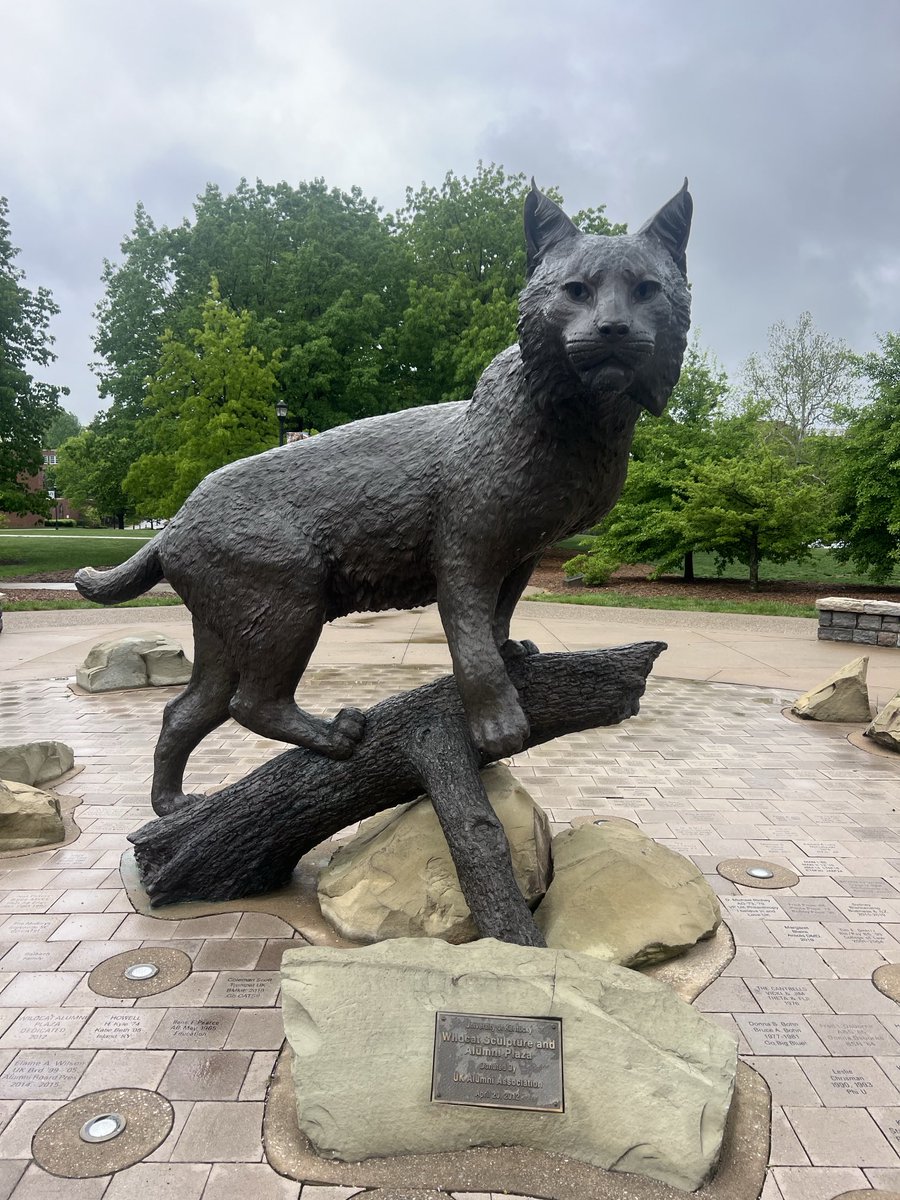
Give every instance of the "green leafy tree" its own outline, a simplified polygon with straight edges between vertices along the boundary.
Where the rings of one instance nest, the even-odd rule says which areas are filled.
[[[682,566],[684,580],[693,580],[693,551],[700,548],[688,535],[680,516],[679,504],[686,496],[693,469],[713,452],[713,420],[728,389],[727,377],[712,356],[702,349],[696,337],[687,349],[680,377],[665,412],[660,418],[643,413],[636,428],[627,482],[617,505],[596,532],[592,545],[597,564],[603,564],[608,575],[612,563],[653,563],[656,575]],[[566,571],[597,574],[580,556],[566,564]]]
[[[857,374],[855,358],[846,345],[816,329],[810,312],[803,312],[794,327],[780,321],[770,328],[768,348],[764,355],[751,355],[744,366],[744,388],[752,402],[760,406],[778,434],[798,462],[805,461],[804,444],[814,433],[839,424],[839,414],[855,396]]]
[[[810,543],[820,536],[828,503],[827,490],[815,479],[809,466],[797,465],[788,453],[765,438],[766,429],[752,412],[718,422],[716,436],[719,452],[693,465],[690,478],[685,482],[683,498],[676,500],[675,517],[686,542],[715,553],[721,567],[734,560],[748,566],[750,587],[756,591],[759,586],[759,568],[762,561],[784,562],[806,556]]]
[[[439,188],[423,184],[418,190],[407,188],[406,203],[396,215],[396,230],[412,261],[409,302],[391,347],[401,365],[404,405],[468,399],[479,376],[494,356],[516,340],[517,298],[525,277],[525,251],[522,220],[524,200],[530,185],[524,174],[507,175],[501,166],[479,164],[472,178],[449,172]],[[586,233],[623,233],[625,227],[611,225],[599,207],[579,212],[573,219]],[[557,191],[548,189],[554,199],[562,201]]]
[[[49,449],[58,449],[66,440],[77,435],[82,430],[82,424],[76,415],[64,409],[60,409],[45,428],[43,434],[43,447]]]
[[[880,339],[882,353],[872,353],[860,361],[872,385],[871,401],[851,416],[843,441],[840,463],[837,530],[844,544],[839,556],[846,560],[851,559],[859,570],[868,572],[876,581],[883,582],[900,566],[900,397],[900,335],[891,333]]]
[[[49,328],[51,319],[59,311],[49,291],[42,287],[32,290],[26,286],[24,273],[14,263],[18,250],[12,245],[6,198],[0,197],[0,511],[21,512],[45,512],[46,499],[43,493],[29,492],[25,479],[39,471],[42,465],[43,431],[58,408],[59,395],[67,393],[67,389],[37,381],[29,371],[30,365],[46,366],[55,360]]]
[[[157,228],[140,206],[133,232],[122,244],[123,260],[119,265],[106,264],[106,294],[98,309],[97,351],[102,393],[113,398],[112,410],[139,417],[145,414],[146,380],[157,375],[162,351],[161,334],[169,328],[176,339],[186,340],[201,321],[212,275],[217,277],[222,299],[235,310],[250,313],[253,340],[267,356],[282,351],[278,385],[292,418],[308,428],[321,429],[396,406],[396,371],[385,347],[386,332],[394,328],[406,303],[407,272],[401,246],[375,204],[354,187],[348,194],[316,180],[296,186],[241,182],[232,194],[210,184],[195,204],[193,220],[174,228]]]
[[[97,327],[93,345],[99,358],[91,365],[98,377],[100,396],[110,400],[110,413],[133,421],[144,416],[143,402],[146,392],[146,381],[158,364],[160,339],[171,318],[175,303],[172,296],[175,249],[172,232],[165,228],[159,229],[140,202],[136,209],[134,227],[121,244],[122,264],[104,260],[103,281],[106,292],[96,308]]]
[[[119,528],[124,528],[126,521],[133,513],[133,505],[125,493],[122,484],[134,456],[135,423],[120,419],[110,422],[101,417],[59,447],[58,460],[55,477],[56,486],[75,508],[87,515],[111,521]]]
[[[254,321],[249,311],[235,312],[221,296],[215,277],[201,315],[201,324],[182,341],[169,330],[163,336],[160,366],[149,384],[146,404],[150,412],[142,433],[153,448],[139,457],[125,477],[125,490],[142,516],[172,516],[206,474],[232,461],[272,448],[277,438],[274,405],[278,389],[279,352],[267,357],[250,339]]]

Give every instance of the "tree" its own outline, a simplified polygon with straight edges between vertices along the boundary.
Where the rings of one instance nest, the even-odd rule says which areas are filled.
[[[133,506],[123,490],[122,483],[133,459],[136,432],[135,423],[122,419],[110,422],[101,415],[88,427],[59,446],[56,485],[72,505],[86,514],[113,521],[118,528],[124,528],[126,520],[133,512]]]
[[[501,165],[479,163],[472,179],[448,172],[440,188],[424,185],[417,190],[407,188],[406,203],[396,215],[395,229],[410,258],[409,302],[391,347],[400,365],[404,406],[470,398],[478,377],[494,356],[516,340],[517,298],[525,279],[525,250],[522,218],[524,199],[530,185],[523,174],[506,175]],[[610,225],[601,207],[582,211],[574,219],[586,233],[621,233],[626,227]],[[562,200],[557,191],[549,189],[554,199]]]
[[[705,461],[712,451],[713,420],[728,389],[727,377],[713,357],[701,348],[696,336],[686,351],[680,377],[664,414],[660,418],[643,413],[636,428],[627,482],[618,503],[596,532],[592,551],[598,563],[654,563],[657,575],[682,564],[684,580],[692,581],[694,542],[687,537],[677,504],[687,496],[686,488],[696,464]],[[572,559],[571,569],[584,571],[587,564]]]
[[[67,393],[67,389],[35,380],[29,370],[31,363],[46,367],[55,360],[48,324],[59,310],[47,288],[31,290],[26,286],[24,273],[13,262],[19,252],[11,243],[7,200],[0,196],[0,510],[19,512],[44,512],[47,505],[44,493],[28,492],[26,477],[37,474],[42,465],[43,431],[58,407],[59,396]]]
[[[68,439],[75,436],[81,431],[82,427],[80,420],[76,415],[64,409],[59,409],[43,431],[43,447],[49,449],[57,449]]]
[[[838,533],[844,544],[838,555],[845,560],[852,559],[858,570],[868,571],[875,580],[883,583],[900,565],[900,378],[900,335],[891,333],[880,339],[881,353],[868,354],[861,362],[863,370],[872,382],[872,397],[869,403],[851,416],[843,441],[838,488]]]
[[[292,418],[309,428],[320,429],[397,406],[395,371],[385,349],[386,332],[396,326],[406,301],[407,276],[401,246],[375,204],[354,187],[347,194],[318,180],[293,186],[242,182],[232,194],[209,184],[195,204],[193,220],[174,228],[157,227],[139,205],[133,232],[122,244],[123,262],[105,265],[106,294],[98,309],[97,364],[102,394],[113,397],[112,411],[143,417],[146,380],[158,372],[164,330],[184,341],[199,324],[213,274],[218,278],[221,298],[235,310],[252,314],[252,339],[267,356],[283,352],[278,386]]]
[[[163,334],[160,366],[149,383],[146,405],[150,412],[143,431],[152,448],[138,458],[126,475],[124,487],[142,515],[170,517],[208,473],[228,463],[273,447],[277,437],[274,407],[278,386],[279,352],[268,357],[251,341],[252,315],[245,310],[237,314],[222,297],[215,277],[201,315],[201,324],[180,341],[171,330]]]
[[[733,560],[748,565],[751,589],[758,590],[760,565],[763,560],[782,562],[806,556],[809,544],[820,536],[828,500],[826,489],[815,480],[809,466],[797,465],[783,449],[766,438],[766,428],[753,411],[719,421],[714,434],[719,447],[705,461],[694,463],[683,490],[685,494],[675,500],[675,518],[685,543],[714,552],[722,566]]]
[[[744,384],[748,397],[762,409],[798,462],[804,461],[803,444],[813,432],[837,425],[839,410],[853,398],[856,387],[856,360],[843,342],[829,337],[815,328],[809,311],[801,314],[795,326],[791,327],[780,321],[769,329],[769,347],[763,356],[751,355],[744,366]]]

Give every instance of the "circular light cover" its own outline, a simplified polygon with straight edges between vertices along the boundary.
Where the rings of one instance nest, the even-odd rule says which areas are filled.
[[[82,1127],[79,1134],[81,1140],[90,1143],[101,1143],[106,1142],[120,1135],[126,1127],[126,1119],[118,1113],[108,1113],[92,1117]]]
[[[130,966],[125,969],[124,974],[125,978],[134,981],[143,981],[155,977],[159,972],[159,968],[155,964],[149,963],[138,963]]]
[[[774,877],[774,872],[769,868],[761,866],[751,867],[746,869],[746,874],[754,878],[761,879],[769,879]]]

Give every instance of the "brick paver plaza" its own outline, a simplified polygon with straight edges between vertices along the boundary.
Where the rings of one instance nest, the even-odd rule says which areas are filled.
[[[764,1200],[826,1200],[859,1188],[900,1194],[900,1006],[871,983],[876,967],[900,960],[900,757],[867,753],[846,741],[847,729],[793,722],[782,711],[796,695],[853,656],[853,648],[815,644],[813,622],[780,623],[748,618],[680,620],[679,614],[612,614],[524,604],[517,630],[549,650],[607,644],[664,634],[674,644],[651,679],[640,716],[619,727],[565,737],[513,759],[512,768],[559,829],[584,814],[623,816],[699,865],[719,895],[737,947],[734,959],[695,1004],[736,1035],[743,1059],[766,1078],[772,1092],[772,1143]],[[279,918],[255,911],[169,922],[137,914],[122,889],[118,869],[128,832],[152,817],[147,794],[165,690],[86,696],[74,694],[65,681],[92,643],[110,632],[111,613],[84,620],[46,614],[9,614],[0,644],[0,742],[52,737],[72,745],[81,771],[58,789],[83,801],[74,815],[82,834],[73,843],[0,863],[0,1200],[156,1200],[281,1200],[338,1200],[358,1189],[305,1185],[279,1177],[265,1162],[260,1134],[267,1081],[283,1039],[277,973],[284,945],[303,941]],[[114,1086],[155,1089],[173,1103],[176,1119],[170,1135],[146,1161],[109,1177],[63,1180],[30,1161],[32,1136],[49,1114],[73,1097]],[[323,713],[415,686],[446,667],[447,657],[433,612],[347,620],[328,632],[303,685],[304,703]],[[183,950],[193,961],[193,973],[174,989],[137,1000],[108,1000],[87,988],[90,970],[118,952],[162,945]],[[192,759],[188,790],[216,790],[282,749],[230,723],[206,740]],[[785,864],[801,877],[796,887],[769,891],[734,885],[715,872],[719,861],[740,856]],[[163,628],[190,643],[182,612],[168,609],[113,614],[119,627]],[[900,652],[874,649],[870,674],[873,696],[882,702],[900,686]],[[250,973],[259,977],[250,1002],[238,983]]]

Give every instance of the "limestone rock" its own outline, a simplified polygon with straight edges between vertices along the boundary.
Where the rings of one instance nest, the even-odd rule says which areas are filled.
[[[55,796],[22,783],[0,780],[0,851],[19,850],[63,841],[65,836],[59,801]]]
[[[629,824],[611,824],[599,826],[587,824],[558,835],[552,842],[554,878],[534,916],[550,947],[565,948],[631,967],[665,960],[712,936],[722,919],[718,899],[693,862],[657,843]]]
[[[9,746],[0,746],[0,780],[17,782],[35,786],[57,778],[71,770],[74,764],[74,753],[68,745],[55,741],[38,741]]]
[[[324,916],[345,938],[369,942],[398,937],[439,937],[455,943],[473,940],[478,934],[463,896],[444,835],[431,802],[426,797],[412,804],[395,808],[363,822],[356,837],[337,851],[318,879],[318,897]],[[506,831],[511,849],[515,876],[527,901],[533,905],[545,894],[550,871],[550,835],[548,819],[506,767],[497,764],[484,770],[482,777],[492,805]]]
[[[900,752],[900,692],[898,692],[881,710],[864,731],[864,736],[869,737],[878,743],[896,751]]]
[[[833,722],[868,722],[871,718],[871,708],[866,683],[868,657],[860,657],[848,663],[820,685],[808,691],[795,702],[790,711],[795,715],[805,719]]]
[[[95,692],[138,687],[186,684],[191,676],[191,665],[178,641],[161,634],[147,633],[127,636],[98,643],[91,649],[84,663],[76,672],[77,683],[87,691]]]
[[[618,1171],[640,1173],[690,1192],[703,1184],[716,1165],[734,1084],[737,1052],[733,1036],[683,1002],[667,986],[584,954],[513,945],[486,939],[460,947],[432,939],[402,939],[352,950],[311,947],[285,953],[282,965],[285,1031],[294,1053],[294,1079],[300,1128],[322,1155],[348,1161],[380,1156],[454,1151],[473,1146],[513,1145],[540,1149]],[[460,1013],[563,1018],[564,1113],[443,1104],[430,1101],[437,1010]],[[496,1080],[523,1075],[504,1051],[499,1072],[482,1034],[472,1030],[473,1041],[459,1048],[460,1071]]]

